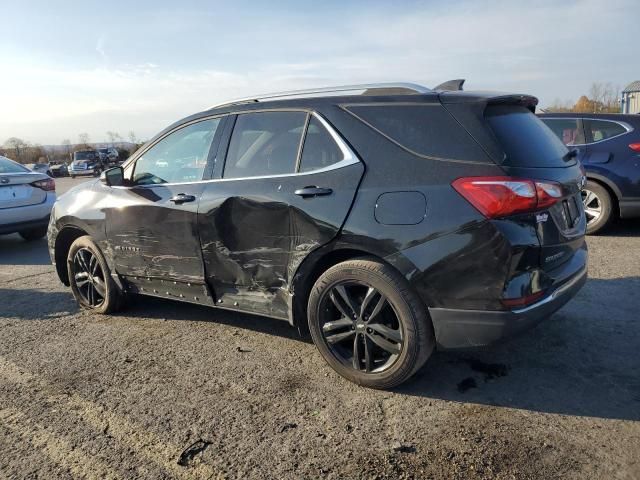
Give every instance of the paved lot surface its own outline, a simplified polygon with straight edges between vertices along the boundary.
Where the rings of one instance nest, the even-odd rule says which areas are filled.
[[[125,311],[112,317],[92,315],[77,308],[68,289],[59,283],[49,263],[44,240],[25,244],[18,236],[0,237],[0,478],[469,478],[605,478],[638,479],[640,470],[640,222],[626,222],[605,236],[590,238],[590,279],[577,298],[546,322],[514,341],[479,352],[435,354],[412,381],[391,393],[362,389],[343,380],[326,367],[312,345],[283,322],[140,297]],[[59,180],[59,191],[79,181]]]

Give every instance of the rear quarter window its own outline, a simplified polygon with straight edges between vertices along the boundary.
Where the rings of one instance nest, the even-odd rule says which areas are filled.
[[[627,133],[627,129],[622,125],[613,121],[588,119],[590,120],[585,120],[585,124],[588,136],[589,143],[594,143],[613,138],[621,135]]]
[[[438,159],[459,160],[489,163],[490,160],[480,146],[452,116],[439,104],[424,105],[420,104],[412,105],[378,104],[380,105],[350,105],[343,107],[374,129],[395,143],[417,155]]]
[[[565,167],[575,164],[575,160],[565,161],[568,150],[559,138],[536,116],[527,108],[514,105],[489,105],[485,111],[485,117],[490,127],[506,155],[503,164],[508,166],[533,168],[550,167]]]

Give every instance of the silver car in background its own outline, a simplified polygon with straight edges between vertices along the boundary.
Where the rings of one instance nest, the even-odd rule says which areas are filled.
[[[45,173],[33,172],[24,166],[0,155],[0,234],[18,233],[26,240],[35,240],[45,236],[52,208],[56,200],[55,181]]]

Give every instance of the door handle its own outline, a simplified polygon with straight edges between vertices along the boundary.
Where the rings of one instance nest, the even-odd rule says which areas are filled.
[[[294,193],[304,198],[319,196],[328,195],[332,193],[332,189],[314,186],[307,186],[300,189],[295,190]]]
[[[186,194],[180,193],[169,199],[169,200],[177,205],[183,204],[184,203],[191,202],[195,201],[196,197],[195,196]]]

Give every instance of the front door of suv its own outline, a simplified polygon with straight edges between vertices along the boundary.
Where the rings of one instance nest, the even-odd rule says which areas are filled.
[[[169,295],[175,288],[158,288],[158,282],[189,282],[204,283],[204,276],[197,225],[197,208],[204,186],[202,181],[210,161],[213,161],[223,125],[221,118],[209,118],[182,126],[162,138],[126,167],[125,174],[128,184],[121,187],[104,187],[110,198],[105,200],[106,224],[107,235],[115,260],[116,271],[127,279],[128,283],[144,288],[143,293]]]
[[[240,114],[230,120],[235,122],[226,150],[224,166],[218,161],[215,179],[207,183],[199,208],[199,228],[207,280],[215,295],[219,306],[249,311],[274,317],[286,319],[288,311],[288,286],[297,268],[308,253],[332,240],[343,224],[354,198],[364,167],[345,143],[327,122],[319,114],[300,111],[265,111]]]

